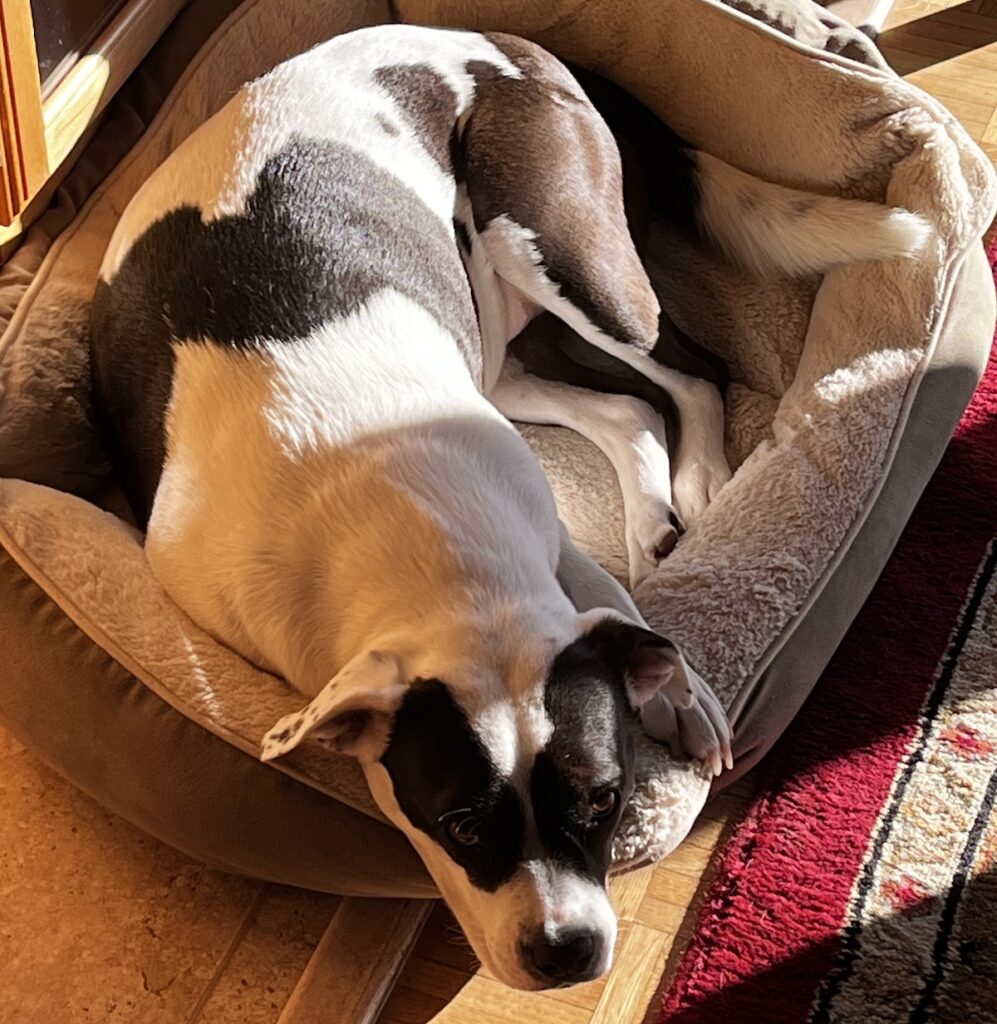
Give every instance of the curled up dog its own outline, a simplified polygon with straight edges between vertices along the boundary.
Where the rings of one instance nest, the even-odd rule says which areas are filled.
[[[666,324],[627,226],[618,146],[598,111],[566,67],[539,47],[511,36],[385,25],[337,37],[249,84],[175,151],[137,193],[123,214],[104,259],[90,323],[95,405],[115,465],[146,533],[147,559],[167,592],[196,622],[245,657],[286,679],[311,702],[275,725],[263,743],[264,759],[283,757],[307,740],[358,758],[377,804],[413,843],[482,960],[509,986],[539,988],[594,979],[610,966],[616,927],[606,890],[613,836],[634,784],[630,720],[642,714],[653,735],[717,773],[731,760],[731,729],[715,696],[668,638],[648,628],[624,588],[576,548],[558,518],[548,481],[509,419],[567,425],[590,437],[612,460],[623,491],[632,582],[648,574],[726,481],[721,394],[709,378],[652,357]],[[786,273],[810,272],[846,260],[908,255],[920,245],[925,225],[904,210],[798,193],[759,181],[665,136],[663,145],[683,183],[688,224],[749,265]],[[538,376],[507,346],[550,314],[583,346],[615,358],[668,398],[682,432],[671,452],[661,415],[644,399],[592,390],[598,375],[571,380]],[[662,153],[637,153],[651,178]]]

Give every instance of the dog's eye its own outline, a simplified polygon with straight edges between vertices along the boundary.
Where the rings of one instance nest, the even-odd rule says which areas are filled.
[[[590,801],[590,808],[593,819],[601,819],[610,815],[617,808],[618,794],[613,788],[595,792]]]
[[[476,845],[481,841],[478,834],[479,820],[470,816],[465,817],[452,819],[446,823],[445,829],[452,841],[461,846],[468,847]]]

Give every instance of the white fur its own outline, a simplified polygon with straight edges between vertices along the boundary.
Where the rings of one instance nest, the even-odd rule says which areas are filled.
[[[554,381],[548,381],[523,373],[515,360],[509,359],[502,377],[489,397],[507,417],[521,422],[556,423],[575,430],[596,444],[611,462],[619,480],[623,499],[631,587],[635,586],[652,570],[659,560],[655,552],[669,534],[676,534],[668,522],[672,508],[669,458],[662,419],[646,402],[627,396],[607,396]]]
[[[262,344],[258,353],[234,353],[219,347],[191,344],[177,346],[169,424],[171,448],[156,495],[146,546],[150,564],[173,599],[222,641],[246,653],[264,667],[282,673],[304,692],[313,693],[332,673],[308,660],[310,652],[299,650],[291,620],[313,594],[296,591],[296,602],[283,610],[266,600],[274,563],[303,571],[315,523],[299,505],[303,498],[314,504],[313,515],[321,515],[321,505],[345,505],[348,497],[316,494],[315,479],[335,483],[338,449],[358,437],[388,429],[401,430],[438,419],[442,407],[450,417],[466,416],[486,421],[496,432],[513,433],[477,390],[453,340],[422,307],[391,291],[379,294],[353,316],[323,325],[311,338],[289,345],[278,342]],[[363,517],[359,480],[354,508],[343,512]]]
[[[699,220],[712,239],[738,261],[761,274],[779,273],[796,276],[824,271],[837,264],[913,256],[922,249],[931,230],[924,219],[906,210],[865,202],[806,193],[758,179],[706,153],[695,153],[701,199]]]
[[[508,343],[519,334],[540,310],[541,306],[529,300],[523,292],[502,278],[492,262],[490,248],[476,230],[473,213],[465,184],[458,185],[456,201],[456,216],[464,226],[472,243],[470,253],[464,259],[469,281],[475,298],[482,342],[483,391],[490,395],[498,382],[505,362],[505,354]]]

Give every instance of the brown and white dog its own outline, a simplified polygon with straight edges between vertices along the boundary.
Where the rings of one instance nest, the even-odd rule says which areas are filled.
[[[639,579],[674,542],[678,516],[691,521],[730,476],[722,448],[722,403],[716,388],[649,357],[659,337],[659,307],[624,221],[619,152],[605,124],[566,67],[539,47],[510,36],[384,25],[335,38],[249,84],[177,149],[130,201],[104,258],[91,324],[95,407],[147,538],[148,562],[174,601],[217,638],[314,699],[303,711],[275,724],[261,756],[280,757],[308,738],[359,758],[377,804],[414,844],[483,961],[510,986],[537,988],[594,978],[610,966],[616,923],[605,891],[612,839],[634,783],[629,721],[642,709],[657,736],[718,771],[730,757],[730,729],[715,697],[668,639],[649,630],[624,589],[572,545],[538,463],[506,417],[574,426],[612,458],[623,488],[632,577]],[[761,183],[707,155],[672,152],[692,223],[743,259],[792,272],[917,249],[924,225],[907,212],[796,193]],[[646,402],[534,376],[505,354],[508,344],[543,310],[668,392],[682,426],[672,470],[661,417]]]

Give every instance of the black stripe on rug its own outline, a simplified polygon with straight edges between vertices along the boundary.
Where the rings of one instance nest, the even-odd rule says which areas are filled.
[[[905,764],[904,770],[894,790],[887,810],[880,822],[871,852],[864,865],[848,921],[843,930],[844,941],[835,966],[829,973],[817,996],[810,1018],[812,1024],[831,1024],[831,1006],[842,988],[853,974],[860,950],[863,925],[861,916],[872,890],[876,870],[905,794],[917,768],[922,761],[930,738],[930,726],[936,717],[945,697],[962,653],[997,567],[997,544],[991,540],[988,552],[961,616],[952,641],[943,659],[937,682],[929,697],[921,716],[919,737]]]

